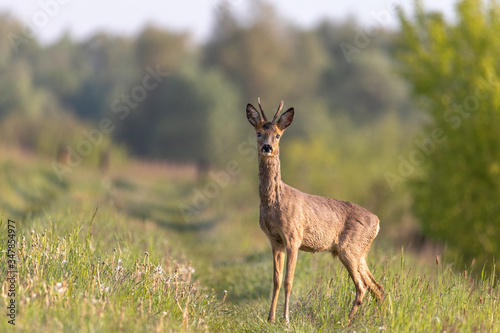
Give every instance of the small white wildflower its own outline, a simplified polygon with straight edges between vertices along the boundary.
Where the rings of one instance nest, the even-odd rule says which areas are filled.
[[[115,272],[121,272],[119,271],[123,270],[123,268],[122,263],[123,263],[122,259],[118,259],[117,266],[115,270],[117,271]]]
[[[59,282],[55,284],[54,289],[56,292],[61,293],[65,292],[66,291],[66,287],[64,286],[62,282]]]
[[[182,274],[185,275],[189,274],[189,273],[193,274],[195,271],[196,270],[192,267],[190,266],[186,267],[183,267],[181,270]]]
[[[69,262],[67,260],[63,260],[61,263],[63,266]]]
[[[159,264],[154,268],[153,273],[156,273],[160,275],[163,274],[163,270],[164,271],[161,265],[162,264]]]

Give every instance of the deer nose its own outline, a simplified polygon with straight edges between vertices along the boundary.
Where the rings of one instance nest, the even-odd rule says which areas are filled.
[[[271,145],[267,144],[264,144],[261,149],[262,153],[267,154],[268,154],[272,153],[273,149]]]

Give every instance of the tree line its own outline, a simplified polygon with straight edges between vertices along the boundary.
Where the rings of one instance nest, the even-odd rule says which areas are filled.
[[[5,119],[13,115],[31,118],[71,117],[77,121],[96,123],[105,118],[112,117],[116,128],[112,133],[112,142],[123,143],[131,154],[143,157],[183,161],[205,160],[216,164],[225,150],[217,147],[241,137],[241,106],[260,97],[267,108],[275,108],[281,98],[310,113],[346,114],[357,122],[373,121],[388,112],[407,112],[409,103],[408,95],[403,83],[391,71],[390,47],[387,42],[395,33],[382,30],[377,42],[349,65],[338,45],[341,40],[352,40],[356,24],[352,21],[337,23],[326,21],[320,23],[313,29],[304,29],[294,26],[280,18],[269,4],[256,0],[251,19],[242,24],[229,9],[217,14],[217,22],[209,39],[201,45],[193,44],[188,33],[178,33],[149,26],[143,29],[137,37],[121,36],[99,33],[83,41],[77,41],[66,35],[50,45],[41,45],[35,38],[27,39],[22,35],[23,23],[5,13],[0,18],[0,30],[5,37],[0,42],[0,67],[3,73],[0,93],[0,119]],[[299,133],[308,134],[312,126],[306,118]],[[154,73],[169,73],[158,80]],[[24,139],[28,146],[34,139]]]

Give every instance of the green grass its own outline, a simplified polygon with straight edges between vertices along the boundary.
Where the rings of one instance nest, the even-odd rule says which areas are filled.
[[[53,228],[39,233],[33,231],[30,238],[23,236],[18,249],[19,262],[18,269],[20,278],[17,292],[20,296],[17,304],[19,311],[16,325],[23,330],[50,331],[112,331],[116,330],[133,332],[138,330],[147,331],[186,327],[202,328],[212,323],[214,318],[226,315],[228,311],[222,307],[222,303],[215,299],[214,295],[201,293],[198,284],[192,281],[193,268],[164,256],[160,257],[144,252],[140,253],[127,242],[115,242],[116,249],[110,250],[100,244],[93,244],[93,238],[89,235],[82,237],[82,231],[79,227],[71,232],[56,237]]]
[[[10,151],[0,156],[0,208],[3,212],[0,234],[0,248],[4,251],[7,246],[7,219],[15,219],[17,228],[16,330],[26,332],[109,332],[191,331],[230,332],[319,332],[343,331],[448,332],[500,332],[499,290],[495,275],[475,265],[461,269],[446,261],[436,264],[434,255],[422,258],[393,247],[384,239],[377,239],[367,260],[373,274],[385,287],[388,296],[382,306],[367,295],[351,326],[347,327],[347,317],[354,298],[354,287],[340,261],[333,261],[330,255],[300,253],[293,287],[290,325],[282,323],[283,291],[280,296],[276,323],[267,323],[272,283],[272,258],[268,242],[258,226],[258,200],[253,171],[236,176],[190,221],[186,222],[178,207],[193,200],[193,189],[203,189],[210,180],[178,167],[134,163],[115,169],[106,178],[94,170],[79,166],[61,183],[51,175],[50,161]],[[0,308],[5,309],[9,300],[6,281],[2,281]],[[3,251],[0,261],[0,277],[6,274],[7,254]],[[4,315],[0,320],[0,331],[14,331]]]

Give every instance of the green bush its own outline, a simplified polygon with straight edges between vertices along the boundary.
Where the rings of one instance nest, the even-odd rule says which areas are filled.
[[[460,254],[469,262],[473,257],[491,265],[493,257],[500,252],[500,155],[498,130],[500,126],[500,66],[498,59],[500,48],[500,8],[494,3],[485,4],[479,0],[464,0],[457,4],[457,23],[451,24],[444,21],[441,15],[424,13],[418,1],[416,7],[416,14],[412,20],[400,11],[402,30],[400,38],[401,73],[413,84],[414,93],[431,120],[420,139],[427,144],[419,153],[415,153],[413,164],[419,167],[418,177],[413,180],[411,189],[414,197],[414,212],[421,222],[426,236],[445,242],[450,250]],[[442,139],[432,145],[429,140],[436,131],[442,131]]]

